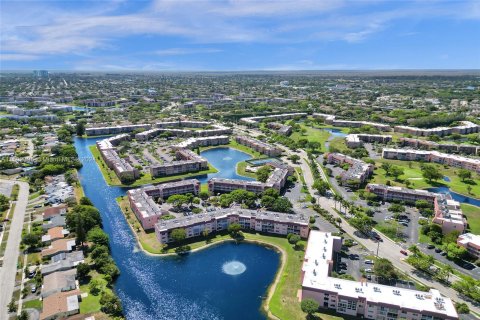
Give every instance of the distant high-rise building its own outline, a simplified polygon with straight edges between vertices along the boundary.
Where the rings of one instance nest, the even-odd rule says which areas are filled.
[[[48,78],[49,76],[49,72],[46,70],[34,70],[33,72],[34,76],[41,78]]]

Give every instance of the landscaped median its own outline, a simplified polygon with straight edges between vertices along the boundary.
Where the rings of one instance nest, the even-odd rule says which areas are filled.
[[[268,294],[263,306],[264,310],[269,313],[270,318],[287,319],[305,319],[305,313],[302,312],[297,294],[301,287],[301,271],[304,255],[304,248],[305,242],[302,240],[296,249],[289,243],[286,237],[260,234],[256,233],[243,232],[243,241],[255,243],[271,247],[278,251],[281,255],[282,262],[274,281],[268,290]],[[164,246],[158,242],[153,231],[145,232],[139,223],[131,209],[127,197],[123,196],[116,199],[128,223],[136,237],[140,248],[147,254],[163,256],[177,254],[179,247],[183,253],[186,248],[189,252],[197,251],[227,241],[238,241],[231,237],[229,233],[220,233],[210,234],[208,238],[200,237],[184,241],[179,245],[172,245]],[[343,319],[345,318],[322,314],[318,314],[323,319],[330,320]]]
[[[121,182],[113,170],[109,169],[100,154],[95,144],[89,147],[89,148],[104,178],[108,185],[114,186],[131,187],[135,187],[147,184],[152,184],[184,179],[218,172],[210,163],[209,165],[209,169],[185,174],[162,177],[152,179],[150,173],[145,174],[134,182],[134,183],[126,185],[121,183]]]

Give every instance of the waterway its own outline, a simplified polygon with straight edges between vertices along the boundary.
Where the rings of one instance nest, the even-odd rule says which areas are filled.
[[[112,255],[122,273],[115,284],[115,289],[122,301],[127,319],[141,320],[158,319],[266,319],[260,310],[263,297],[279,266],[280,258],[278,253],[265,247],[247,243],[241,244],[225,243],[184,256],[164,257],[154,257],[144,254],[137,246],[136,241],[116,202],[115,198],[125,194],[126,188],[107,186],[88,148],[99,138],[75,139],[75,146],[83,166],[79,171],[80,180],[86,195],[101,212],[105,232],[109,233]],[[216,168],[223,172],[223,162],[229,163],[225,168],[236,168],[236,162],[223,159],[233,156],[228,149],[223,152],[206,152],[205,157],[214,156]],[[243,153],[242,157],[250,157]]]
[[[329,150],[330,141],[338,137],[343,138],[347,136],[347,134],[343,132],[339,129],[331,128],[323,128],[319,130],[322,130],[326,131],[330,133],[330,135],[326,142],[325,141],[325,146],[326,150]]]
[[[456,193],[452,191],[447,187],[436,187],[432,188],[428,188],[427,190],[432,192],[439,193],[450,194],[454,200],[459,202],[473,205],[479,207],[479,211],[480,209],[480,199],[477,199],[460,194]]]

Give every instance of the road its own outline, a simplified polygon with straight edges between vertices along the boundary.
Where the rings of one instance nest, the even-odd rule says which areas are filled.
[[[335,205],[334,200],[324,197],[317,197],[319,205],[326,210],[336,218],[342,219],[341,227],[350,237],[362,245],[368,250],[375,254],[378,252],[378,256],[390,260],[397,269],[406,274],[415,280],[439,291],[445,296],[456,300],[460,300],[465,302],[473,312],[480,314],[480,308],[465,300],[453,289],[435,281],[433,281],[423,275],[410,265],[404,261],[405,257],[400,251],[402,247],[385,236],[381,237],[384,241],[380,243],[361,236],[361,234],[345,220],[343,216],[339,214],[333,209]],[[295,154],[299,155],[301,159],[299,164],[303,172],[306,184],[310,194],[315,195],[315,190],[312,188],[314,180],[312,173],[306,159],[308,159],[306,152],[304,150],[300,150],[293,152],[285,147],[278,144],[276,145],[282,148],[288,156]],[[457,276],[451,275],[449,280],[453,281],[458,280]],[[253,134],[254,130],[249,129],[249,133],[256,136],[260,133]]]
[[[10,227],[10,231],[4,257],[3,265],[0,269],[0,320],[8,320],[7,306],[11,299],[14,290],[15,282],[15,277],[17,269],[17,264],[19,253],[19,249],[25,214],[28,202],[29,192],[29,187],[28,183],[19,181],[0,180],[5,183],[17,183],[20,187],[17,201]]]

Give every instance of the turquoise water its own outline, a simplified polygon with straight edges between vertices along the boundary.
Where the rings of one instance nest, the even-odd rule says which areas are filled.
[[[227,243],[184,256],[154,257],[145,254],[136,246],[136,241],[117,204],[115,198],[124,195],[127,189],[118,187],[109,187],[105,182],[87,146],[93,145],[98,138],[75,139],[75,146],[83,165],[79,172],[80,180],[86,195],[101,212],[105,231],[109,234],[112,255],[122,273],[115,284],[115,290],[122,301],[127,319],[141,320],[160,319],[230,319],[237,320],[266,318],[260,310],[262,299],[279,266],[279,254],[272,250],[259,245]],[[216,163],[221,165],[222,159],[238,154],[227,149],[222,151],[207,152],[209,157],[214,157]],[[229,164],[215,167],[229,169],[236,162],[228,160],[222,160]],[[249,157],[242,153],[242,157]]]

